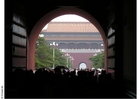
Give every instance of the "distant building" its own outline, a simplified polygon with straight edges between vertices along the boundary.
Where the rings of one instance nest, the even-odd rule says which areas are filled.
[[[42,31],[47,42],[50,43],[55,42],[59,44],[58,47],[60,49],[103,49],[103,41],[101,36],[99,32],[94,25],[93,25],[89,22],[50,22],[47,29]]]
[[[101,51],[104,51],[103,41],[101,36],[99,32],[94,25],[89,22],[49,22],[48,25],[47,29],[42,31],[42,32],[47,43],[57,42],[58,46],[57,48],[61,50],[65,50],[65,53],[69,53],[73,58],[75,57],[76,59],[73,63],[75,68],[79,68],[78,65],[79,67],[81,63],[85,63],[89,66],[86,67],[90,67],[91,62],[87,59],[90,57]],[[82,58],[83,57],[85,58]]]

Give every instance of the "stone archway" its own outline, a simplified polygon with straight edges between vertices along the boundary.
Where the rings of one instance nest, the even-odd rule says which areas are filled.
[[[83,10],[80,9],[75,7],[67,6],[65,7],[59,8],[52,11],[48,13],[44,16],[37,22],[33,28],[29,37],[28,45],[28,49],[29,48],[27,52],[28,54],[27,69],[31,69],[34,70],[35,68],[35,47],[36,41],[38,37],[39,34],[44,26],[53,19],[61,15],[68,14],[74,14],[84,17],[82,18],[86,18],[90,22],[98,29],[101,34],[102,38],[104,42],[105,57],[104,61],[104,65],[105,67],[103,68],[107,69],[107,57],[106,59],[107,55],[107,49],[106,44],[107,46],[105,32],[103,30],[101,26],[94,17],[89,14]]]

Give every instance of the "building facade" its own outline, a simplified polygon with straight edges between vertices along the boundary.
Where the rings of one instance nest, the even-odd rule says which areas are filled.
[[[47,29],[43,30],[42,32],[46,41],[48,44],[52,44],[54,42],[58,44],[57,48],[64,52],[69,54],[74,60],[73,59],[73,64],[74,68],[80,68],[80,63],[85,63],[87,66],[87,68],[90,68],[91,64],[91,61],[89,61],[89,58],[102,51],[104,51],[103,41],[101,36],[99,32],[94,25],[89,22],[49,22],[48,25]]]

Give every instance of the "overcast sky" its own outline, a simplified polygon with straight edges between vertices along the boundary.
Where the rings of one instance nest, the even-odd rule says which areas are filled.
[[[50,22],[90,22],[88,20],[80,16],[72,14],[66,14],[68,15],[63,15],[55,18]],[[43,30],[46,29],[47,29],[47,24],[43,29]]]
[[[72,14],[66,14],[68,15],[63,15],[55,18],[51,21],[53,22],[90,22],[88,20],[80,16]]]

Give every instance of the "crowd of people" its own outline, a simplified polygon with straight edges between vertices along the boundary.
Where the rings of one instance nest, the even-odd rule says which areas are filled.
[[[31,70],[27,70],[17,69],[12,72],[14,73],[11,73],[9,82],[10,81],[7,87],[8,87],[7,93],[7,97],[12,98],[20,98],[18,97],[27,98],[44,98],[42,97],[55,98],[79,98],[83,97],[88,98],[101,98],[105,97],[108,98],[115,97],[120,97],[119,95],[120,90],[118,86],[117,87],[113,78],[112,78],[110,73],[106,73],[106,72],[107,71],[103,70],[99,73],[98,74],[99,71],[95,69],[78,70],[74,69],[75,70],[57,69],[47,69],[42,68],[38,69],[34,72]]]

